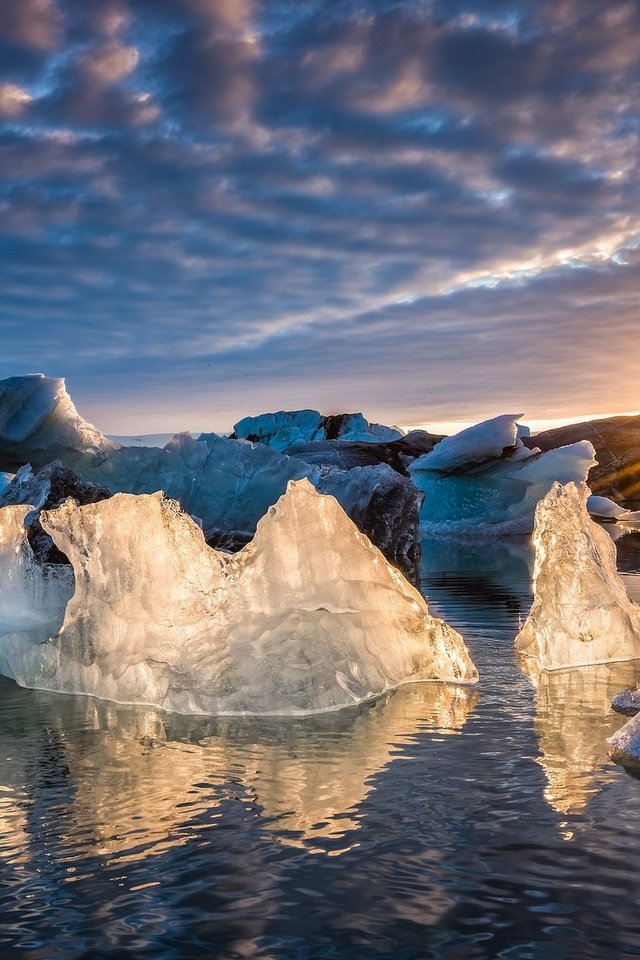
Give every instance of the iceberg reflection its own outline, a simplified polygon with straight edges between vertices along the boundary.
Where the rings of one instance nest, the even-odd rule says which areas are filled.
[[[422,732],[445,736],[460,731],[478,699],[478,691],[437,683],[409,685],[372,703],[339,713],[306,718],[198,718],[165,714],[152,708],[129,707],[83,698],[22,691],[5,682],[14,715],[18,699],[25,726],[17,744],[15,734],[6,730],[0,737],[3,750],[23,753],[12,784],[4,788],[14,799],[1,810],[5,852],[10,838],[11,860],[22,855],[44,823],[55,823],[55,845],[69,872],[91,870],[91,859],[98,856],[104,864],[135,862],[198,839],[237,804],[282,843],[336,856],[351,847],[362,816],[358,806],[375,788],[375,777]],[[43,777],[57,789],[41,790]],[[52,760],[51,741],[55,741],[55,764]]]
[[[520,657],[521,667],[536,686],[536,707],[535,726],[540,752],[537,760],[548,779],[544,798],[559,813],[570,814],[581,812],[589,802],[616,774],[608,755],[607,738],[625,722],[625,718],[614,712],[611,706],[611,697],[621,689],[634,684],[640,677],[640,661],[591,665],[562,670],[538,672],[531,658]]]

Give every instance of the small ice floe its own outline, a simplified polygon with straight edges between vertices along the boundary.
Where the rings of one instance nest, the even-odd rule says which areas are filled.
[[[610,499],[605,497],[591,494],[587,499],[587,510],[591,516],[602,521],[609,522],[631,522],[640,521],[640,511],[631,511],[621,506]]]

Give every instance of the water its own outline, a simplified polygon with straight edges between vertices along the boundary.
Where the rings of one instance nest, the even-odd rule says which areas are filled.
[[[374,704],[313,720],[204,720],[25,690],[0,679],[0,956],[39,960],[51,958],[298,958],[302,960],[540,958],[552,960],[640,956],[640,783],[608,761],[605,739],[624,721],[609,708],[609,696],[640,677],[638,664],[560,672],[534,686],[517,665],[512,641],[531,601],[527,543],[472,549],[426,543],[422,585],[432,608],[464,633],[482,675],[479,689],[468,690],[433,684],[407,687]],[[640,600],[640,535],[619,540],[620,563],[631,595]]]

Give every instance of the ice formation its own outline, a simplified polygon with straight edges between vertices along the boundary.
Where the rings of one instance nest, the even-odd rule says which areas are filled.
[[[636,714],[621,727],[609,740],[611,758],[616,762],[626,767],[636,770],[640,769],[640,714]]]
[[[587,499],[587,508],[590,515],[598,519],[613,522],[635,522],[640,520],[640,511],[633,511],[624,508],[610,499],[602,496],[590,495]]]
[[[624,766],[636,769],[640,768],[640,685],[636,682],[635,686],[630,687],[612,697],[612,707],[619,713],[632,717],[609,740],[612,759]]]
[[[235,424],[233,436],[266,444],[277,450],[285,450],[293,444],[309,441],[321,441],[329,439],[337,439],[345,441],[375,442],[389,442],[400,438],[403,434],[399,429],[367,421],[362,413],[342,414],[331,416],[324,416],[317,410],[305,409],[294,411],[281,411],[245,418]]]
[[[334,710],[372,697],[403,683],[425,680],[475,682],[478,676],[461,637],[443,622],[430,616],[424,599],[354,526],[334,498],[318,494],[308,481],[290,482],[286,495],[266,512],[251,543],[235,556],[209,549],[198,526],[164,495],[121,495],[79,508],[71,499],[55,510],[41,513],[41,523],[73,565],[76,589],[57,634],[47,641],[47,632],[1,639],[3,672],[22,685],[58,691],[90,694],[119,702],[145,703],[182,713],[247,714],[302,714]]]
[[[442,441],[431,451],[413,462],[409,467],[410,477],[425,495],[420,521],[425,532],[436,535],[483,534],[493,535],[527,533],[532,529],[535,508],[554,482],[584,481],[593,462],[593,448],[588,440],[541,453],[537,450],[530,450],[521,442],[525,431],[518,424],[519,415],[504,415],[478,424]]]
[[[580,440],[589,440],[595,448],[597,463],[588,474],[588,484],[594,493],[621,500],[637,497],[640,486],[640,416],[628,415],[570,424],[543,432],[526,440],[526,444],[546,450]]]
[[[616,694],[612,699],[612,708],[621,714],[633,716],[640,711],[640,687],[635,687],[624,690]]]
[[[119,446],[107,439],[89,423],[79,416],[66,390],[64,380],[37,374],[0,380],[0,470],[13,471],[28,462],[36,469],[56,459],[65,459],[69,454],[77,453],[98,458]]]
[[[536,509],[533,539],[536,552],[534,571],[534,599],[529,616],[515,642],[520,654],[537,659],[540,669],[551,670],[586,664],[615,662],[640,658],[640,608],[630,600],[616,569],[616,548],[606,531],[589,518],[586,507],[588,491],[586,484],[555,484]]]

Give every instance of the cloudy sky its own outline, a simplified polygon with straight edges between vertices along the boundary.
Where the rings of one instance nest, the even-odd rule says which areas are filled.
[[[326,412],[361,409],[375,420],[431,424],[522,411],[535,420],[640,410],[640,202],[640,3],[636,0],[357,0],[0,0],[0,330],[0,377],[36,371],[64,377],[80,411],[107,432],[226,428],[243,414],[312,405]]]

